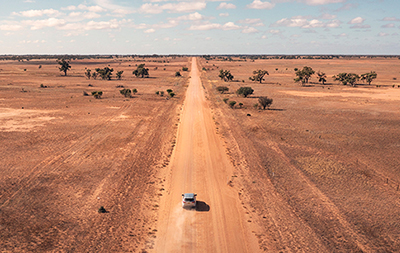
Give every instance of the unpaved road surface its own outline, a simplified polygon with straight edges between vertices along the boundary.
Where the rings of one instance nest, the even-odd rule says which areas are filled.
[[[226,154],[226,150],[222,144],[221,138],[216,132],[216,128],[200,79],[196,59],[192,58],[191,79],[187,92],[177,137],[177,144],[172,156],[166,183],[166,194],[161,198],[158,223],[157,241],[155,243],[155,252],[257,252],[258,245],[251,233],[244,219],[243,211],[239,201],[238,195],[228,183],[233,172],[233,168]],[[192,192],[197,193],[198,207],[194,210],[186,210],[181,207],[181,193]]]

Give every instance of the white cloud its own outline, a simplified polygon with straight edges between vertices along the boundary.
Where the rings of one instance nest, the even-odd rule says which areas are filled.
[[[357,17],[348,22],[348,24],[361,24],[366,20],[361,17]]]
[[[220,13],[219,16],[222,17],[228,17],[229,15],[229,13]]]
[[[331,28],[335,28],[340,26],[341,22],[338,20],[331,20],[327,22],[322,22],[321,20],[315,19],[308,20],[306,17],[298,16],[297,17],[293,17],[289,19],[288,18],[284,18],[280,20],[277,21],[270,26],[273,27],[298,27],[307,29],[312,28],[322,28],[320,27],[327,28],[325,27]]]
[[[245,7],[252,9],[271,9],[275,7],[275,4],[273,3],[267,2],[263,2],[259,0],[255,0],[250,4]]]
[[[37,30],[48,27],[58,27],[63,25],[67,22],[63,19],[49,18],[50,19],[38,20],[24,20],[23,23],[25,23],[27,25],[31,26],[31,30]]]
[[[24,0],[24,3],[35,3],[35,1],[33,0]]]
[[[99,6],[88,6],[81,4],[76,7],[81,10],[86,10],[92,12],[104,12],[107,10]]]
[[[202,31],[215,29],[228,30],[232,30],[241,29],[241,27],[237,25],[232,22],[228,22],[223,25],[214,23],[210,23],[206,22],[208,23],[199,24],[195,24],[190,27],[189,30],[204,30]]]
[[[393,23],[388,23],[390,24],[383,25],[380,27],[385,28],[395,28],[395,24]]]
[[[220,4],[217,8],[217,10],[222,9],[236,9],[236,6],[234,4],[228,3],[222,2],[224,3],[220,3]]]
[[[139,8],[139,12],[141,13],[152,14],[157,14],[161,13],[165,10],[175,13],[185,12],[189,12],[202,10],[206,7],[206,3],[204,2],[180,2],[178,3],[168,3],[163,5],[148,3],[144,4]]]
[[[387,33],[381,32],[377,35],[380,37],[385,37],[390,35]]]
[[[345,0],[297,0],[300,2],[304,3],[308,5],[323,5],[337,3],[342,3],[347,1]]]
[[[62,13],[57,10],[51,9],[45,9],[43,10],[31,10],[18,12],[13,12],[12,15],[21,16],[30,18],[35,17],[40,17],[44,15],[55,17],[61,15]]]
[[[354,29],[368,29],[372,27],[370,25],[356,24],[352,26],[349,28]]]
[[[155,31],[155,29],[151,29],[153,28],[149,29],[148,29],[143,32],[145,33],[154,33]]]
[[[249,27],[244,29],[240,32],[247,34],[256,33],[257,33],[260,31],[258,30],[257,29],[252,27]]]
[[[0,30],[3,31],[14,31],[21,30],[23,27],[21,25],[15,24],[2,24],[4,25],[0,25]]]
[[[385,21],[398,21],[396,22],[400,21],[400,19],[399,18],[391,17],[386,17],[382,20]]]

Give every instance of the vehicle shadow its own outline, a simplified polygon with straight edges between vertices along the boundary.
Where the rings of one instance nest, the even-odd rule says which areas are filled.
[[[199,212],[209,212],[210,208],[210,206],[204,202],[202,201],[197,201],[196,206],[196,211]]]

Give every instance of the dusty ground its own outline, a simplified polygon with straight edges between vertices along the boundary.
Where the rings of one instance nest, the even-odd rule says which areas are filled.
[[[160,62],[145,62],[150,69],[150,79],[138,79],[132,75],[135,65],[146,61],[111,60],[107,62],[96,60],[71,61],[72,68],[66,77],[60,75],[56,61],[0,62],[0,237],[0,248],[2,252],[51,251],[80,252],[123,252],[144,250],[151,247],[156,223],[155,211],[160,192],[157,186],[160,180],[156,175],[157,170],[167,165],[176,133],[177,109],[183,100],[188,80],[188,72],[180,72],[185,76],[181,78],[174,77],[175,72],[185,66],[190,67],[187,57]],[[86,68],[104,67],[108,65],[116,70],[125,70],[122,80],[87,80],[83,74]],[[133,98],[124,98],[119,92],[118,84],[130,89],[137,88],[138,92]],[[165,91],[169,88],[175,90],[176,96],[172,99],[155,95],[155,91]],[[83,90],[89,93],[94,90],[104,91],[103,99],[95,99],[91,96],[83,96]],[[104,214],[97,213],[101,205],[108,211]],[[40,89],[40,84],[49,87]]]
[[[201,84],[194,73],[189,85],[189,72],[182,72],[183,78],[175,78],[173,74],[184,66],[191,68],[190,58],[159,58],[137,59],[128,58],[107,60],[77,60],[71,62],[72,68],[67,77],[61,76],[53,59],[24,62],[2,61],[0,67],[0,250],[8,252],[45,251],[89,252],[167,251],[256,252],[395,252],[400,250],[399,188],[400,136],[399,130],[400,64],[399,59],[265,60],[230,62],[198,60],[200,70],[204,67],[209,71],[201,71]],[[379,76],[371,86],[347,87],[334,84],[329,77],[340,72],[354,72],[361,74],[375,69]],[[328,85],[321,86],[313,78],[308,88],[293,83],[294,68],[306,66],[328,73]],[[86,67],[91,69],[108,66],[125,71],[121,81],[86,80],[83,74]],[[181,191],[196,191],[201,205],[197,211],[184,212],[179,207]],[[265,83],[257,84],[247,80],[252,71],[260,68],[270,70]],[[151,79],[137,79],[131,74],[136,64],[145,63],[150,69]],[[265,111],[252,108],[260,95],[275,99],[270,109]],[[240,86],[252,86],[256,92],[248,98],[239,98],[233,92]],[[221,68],[230,70],[238,82],[224,83],[217,78]],[[129,99],[121,96],[117,85],[138,89],[138,94]],[[223,101],[223,97],[243,103],[243,108],[230,109]],[[177,95],[169,100],[154,94],[172,88]],[[82,93],[102,89],[104,98],[97,100]],[[219,85],[230,87],[229,94],[218,94],[214,88]],[[108,212],[102,215],[96,211],[103,205]]]
[[[395,252],[400,250],[399,188],[400,180],[399,166],[400,162],[400,135],[398,128],[400,121],[400,90],[398,84],[400,61],[396,59],[377,59],[373,60],[336,60],[332,61],[316,60],[258,60],[246,64],[242,62],[201,61],[203,67],[210,71],[203,71],[203,80],[214,102],[215,116],[219,131],[227,143],[232,162],[236,165],[237,177],[232,183],[242,188],[243,207],[248,210],[249,219],[260,226],[261,232],[257,235],[261,249],[266,251],[345,252]],[[329,84],[324,87],[314,82],[307,88],[293,83],[294,74],[293,67],[309,66],[333,75],[342,72],[355,72],[360,74],[373,70],[377,71],[379,78],[369,85],[352,88]],[[247,79],[255,69],[265,69],[271,71],[264,84],[258,84]],[[267,96],[274,99],[271,110],[254,110],[253,105],[258,102],[257,96]],[[226,83],[218,80],[218,69],[229,69],[241,81]],[[239,86],[251,86],[256,92],[249,98],[238,98],[234,93]],[[223,97],[243,103],[243,108],[231,109],[222,101]],[[214,88],[220,85],[226,85],[231,89],[228,94],[218,94]],[[377,89],[376,84],[382,85]]]

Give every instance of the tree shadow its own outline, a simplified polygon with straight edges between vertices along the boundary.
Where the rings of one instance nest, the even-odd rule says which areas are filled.
[[[210,208],[210,206],[204,202],[202,201],[197,201],[196,204],[196,211],[199,212],[209,212]]]

